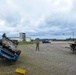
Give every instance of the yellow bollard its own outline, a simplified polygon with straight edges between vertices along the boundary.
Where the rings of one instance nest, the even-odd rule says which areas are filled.
[[[18,68],[14,71],[21,74],[26,74],[26,70],[19,68]]]

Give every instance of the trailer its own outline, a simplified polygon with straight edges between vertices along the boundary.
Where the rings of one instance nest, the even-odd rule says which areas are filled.
[[[18,42],[14,41],[15,40],[11,40],[6,36],[5,32],[2,36],[2,39],[0,39],[0,56],[3,60],[12,61],[17,61],[21,53],[21,50],[18,50],[17,46],[18,48]]]

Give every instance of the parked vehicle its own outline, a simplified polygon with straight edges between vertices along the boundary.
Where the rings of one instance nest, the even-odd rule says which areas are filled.
[[[44,39],[43,38],[42,43],[50,43],[48,39]]]

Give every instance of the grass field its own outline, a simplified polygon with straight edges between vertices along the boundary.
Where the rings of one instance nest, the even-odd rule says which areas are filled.
[[[36,42],[34,41],[30,42],[19,42],[19,45],[23,45],[34,44]]]

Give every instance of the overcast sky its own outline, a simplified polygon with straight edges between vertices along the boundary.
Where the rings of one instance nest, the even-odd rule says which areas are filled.
[[[10,36],[15,37],[19,36],[18,32],[19,33],[22,32],[26,33],[26,37],[37,38],[35,37],[44,38],[67,38],[72,37],[73,39],[73,34],[74,32],[74,37],[76,37],[76,32],[75,34],[76,30],[76,0],[0,0],[0,37],[3,33],[7,33],[5,34],[10,37]]]

